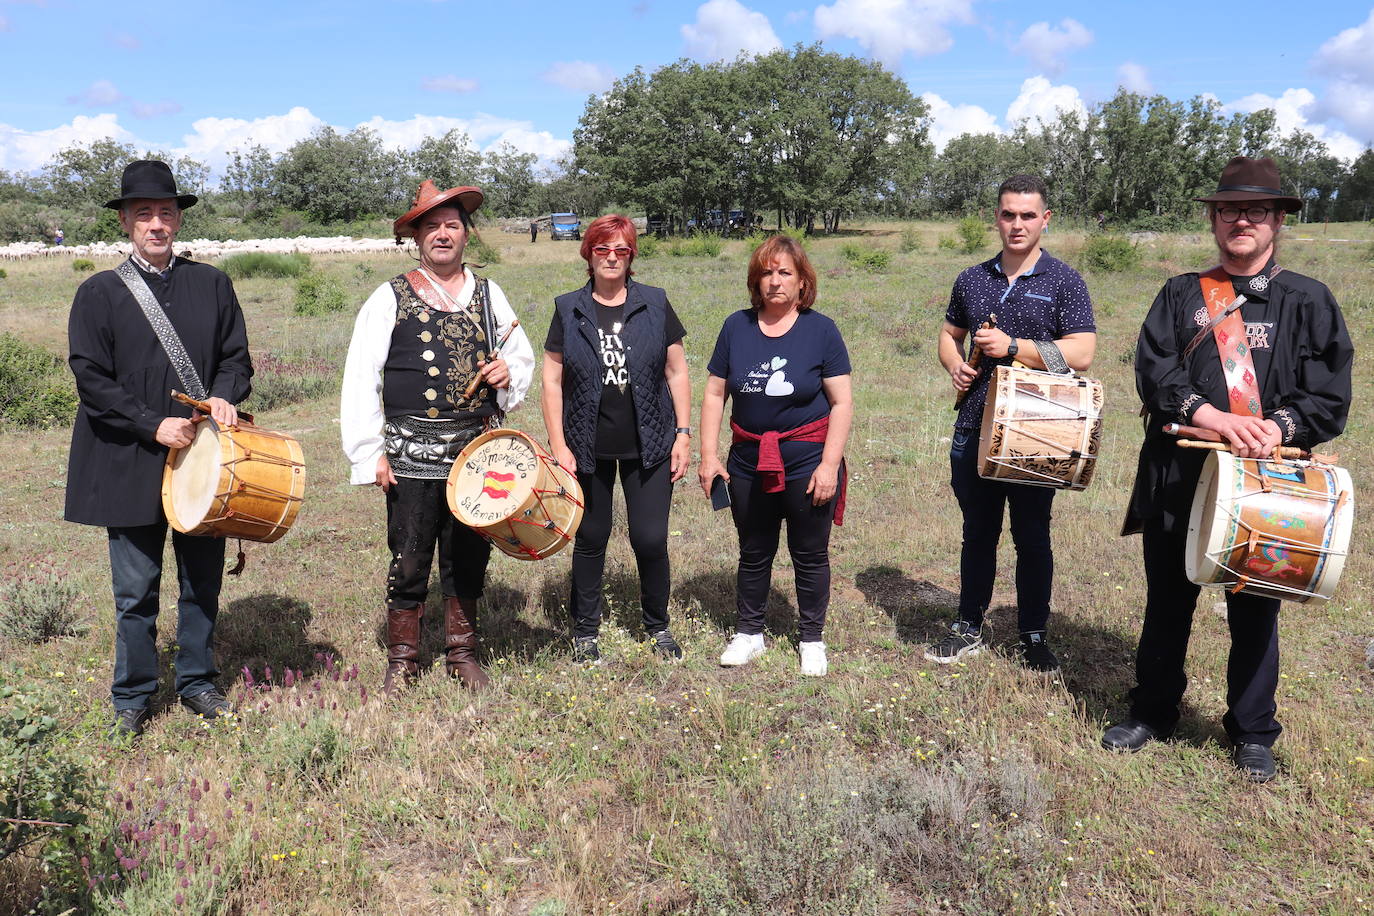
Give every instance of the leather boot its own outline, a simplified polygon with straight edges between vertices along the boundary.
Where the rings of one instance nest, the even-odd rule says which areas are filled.
[[[388,694],[407,687],[417,678],[421,621],[423,610],[423,605],[408,609],[387,609],[387,645],[388,655],[383,690]]]
[[[477,641],[475,629],[477,599],[467,599],[445,596],[445,626],[446,668],[449,676],[459,678],[465,687],[472,689],[481,689],[489,685],[489,679],[478,663],[476,656]]]

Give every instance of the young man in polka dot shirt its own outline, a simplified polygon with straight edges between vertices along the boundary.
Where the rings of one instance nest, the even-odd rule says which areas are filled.
[[[926,659],[947,664],[980,652],[984,642],[983,619],[996,585],[996,548],[1002,532],[1004,507],[1010,506],[1010,522],[1017,555],[1015,578],[1022,657],[1028,668],[1049,673],[1060,666],[1046,639],[1053,574],[1050,523],[1054,488],[981,479],[977,465],[978,441],[988,384],[997,366],[1018,362],[1033,369],[1046,369],[1035,341],[1054,341],[1068,366],[1077,371],[1087,370],[1095,353],[1096,333],[1091,301],[1080,274],[1042,249],[1041,238],[1050,221],[1047,186],[1039,176],[1019,175],[1006,179],[999,188],[996,224],[1003,248],[996,257],[962,271],[955,283],[938,343],[939,358],[957,392],[967,392],[956,418],[951,451],[951,482],[963,516],[959,615],[948,635],[925,652]],[[983,354],[976,368],[965,354],[965,340],[972,329],[973,347]],[[995,328],[981,327],[994,312],[997,317]]]

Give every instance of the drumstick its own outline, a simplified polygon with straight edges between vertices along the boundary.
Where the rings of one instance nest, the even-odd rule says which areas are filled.
[[[1217,431],[1175,423],[1168,423],[1163,426],[1164,433],[1187,438],[1180,438],[1177,443],[1180,447],[1191,448],[1201,448],[1222,451],[1231,451],[1231,447]],[[1275,448],[1275,455],[1279,458],[1312,460],[1324,464],[1336,464],[1338,456],[1314,453],[1308,450],[1290,446],[1280,446]]]
[[[173,399],[185,404],[207,415],[211,414],[211,409],[207,402],[194,399],[174,389],[173,389],[170,394]],[[254,423],[253,415],[239,410],[238,415],[240,421],[250,424]]]
[[[1179,438],[1176,443],[1179,447],[1231,452],[1232,450],[1228,443],[1219,441],[1202,441],[1185,438]],[[1274,448],[1275,456],[1280,459],[1287,459],[1320,460],[1313,453],[1300,448],[1289,446],[1281,446]],[[1331,463],[1323,461],[1320,463]]]
[[[489,354],[487,362],[489,363],[500,356],[501,351],[519,324],[519,319],[514,319],[508,329],[498,342],[496,346]],[[480,372],[472,379],[464,391],[464,398],[471,399],[484,379]]]
[[[983,351],[975,347],[967,361],[970,366],[976,369],[981,361]],[[953,408],[958,409],[966,398],[973,385],[971,381],[969,387],[957,393]],[[989,319],[980,325],[980,329],[992,329],[996,327],[997,317],[995,313],[990,313]]]

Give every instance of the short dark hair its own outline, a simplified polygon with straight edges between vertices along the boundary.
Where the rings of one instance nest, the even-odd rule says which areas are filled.
[[[1000,207],[1001,196],[1007,193],[1028,194],[1032,193],[1039,194],[1046,209],[1049,208],[1048,188],[1044,180],[1039,175],[1019,174],[1008,178],[999,186],[997,198]]]

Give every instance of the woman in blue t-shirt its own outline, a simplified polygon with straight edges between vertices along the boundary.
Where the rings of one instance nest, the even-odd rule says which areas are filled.
[[[805,676],[824,676],[828,667],[822,634],[830,591],[829,540],[832,523],[842,525],[845,481],[843,454],[852,419],[851,368],[845,344],[833,320],[811,309],[816,297],[816,274],[799,243],[781,234],[765,241],[751,256],[747,278],[752,307],[729,315],[721,329],[711,360],[701,414],[702,441],[699,480],[708,496],[717,476],[727,481],[739,541],[736,633],[719,660],[725,667],[745,664],[764,653],[764,614],[782,522],[786,521],[798,599],[801,670]],[[723,466],[716,451],[726,396],[733,399],[731,426],[733,436],[727,464]]]
[[[633,223],[622,215],[607,215],[594,220],[584,235],[581,248],[591,278],[583,288],[559,296],[545,346],[541,405],[552,451],[559,463],[577,474],[584,495],[584,514],[573,545],[571,601],[574,659],[587,664],[600,664],[599,635],[605,555],[612,525],[612,492],[618,474],[626,503],[630,540],[640,576],[642,617],[645,630],[660,657],[680,659],[683,652],[669,630],[670,567],[667,547],[672,485],[686,473],[690,460],[690,389],[683,345],[684,329],[663,291],[631,280],[637,235]]]

